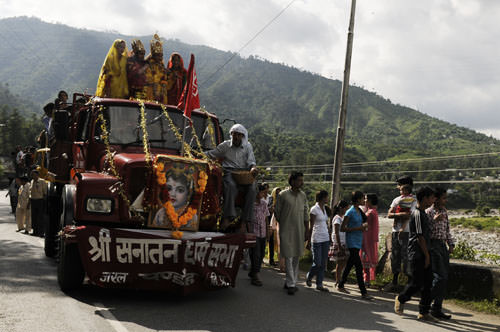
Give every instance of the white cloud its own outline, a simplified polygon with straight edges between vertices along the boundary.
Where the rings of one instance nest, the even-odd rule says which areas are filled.
[[[500,56],[498,44],[500,37],[500,0],[405,1],[395,0],[358,0],[354,36],[351,82],[376,92],[396,102],[413,107],[428,114],[453,123],[494,133],[500,133],[500,112],[500,68],[496,63]],[[0,0],[1,17],[25,15],[38,17],[50,22],[59,22],[80,28],[117,31],[130,35],[150,35],[157,31],[162,37],[179,39],[187,43],[202,44],[224,50],[237,51],[288,4],[291,0],[267,0],[237,1],[231,0],[181,1],[145,0],[141,1],[95,0],[80,1],[44,0]],[[252,54],[321,74],[329,78],[342,79],[350,8],[350,1],[314,0],[296,0],[286,11],[241,52],[244,57]]]

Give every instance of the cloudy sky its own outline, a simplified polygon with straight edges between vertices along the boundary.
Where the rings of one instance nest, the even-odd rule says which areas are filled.
[[[357,0],[351,82],[392,100],[438,118],[500,137],[500,0],[421,0],[417,1],[385,0]],[[0,0],[0,18],[24,15],[38,17],[45,21],[63,23],[71,26],[104,31],[114,31],[131,35],[147,35],[157,31],[164,38],[176,38],[186,43],[206,45],[224,50],[237,52],[258,32],[285,8],[290,6],[241,52],[242,56],[257,55],[275,62],[284,63],[331,78],[342,80],[351,0],[177,0],[88,0],[82,1],[64,0]]]

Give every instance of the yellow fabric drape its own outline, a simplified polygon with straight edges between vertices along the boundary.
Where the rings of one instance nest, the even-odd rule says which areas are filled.
[[[129,95],[126,67],[127,59],[127,51],[126,47],[120,58],[119,56],[117,46],[120,43],[124,42],[122,39],[116,39],[108,52],[100,72],[96,90],[96,96],[100,97],[119,98],[123,98],[127,99]]]
[[[151,56],[147,60],[149,66],[146,72],[146,84],[145,89],[146,95],[148,100],[154,100],[159,102],[163,104],[168,104],[167,88],[167,84],[168,78],[167,71],[165,67],[163,62],[159,62],[155,61]]]

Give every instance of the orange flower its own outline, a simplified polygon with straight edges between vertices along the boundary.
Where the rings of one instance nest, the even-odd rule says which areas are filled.
[[[179,231],[176,231],[172,232],[172,237],[176,239],[181,239],[183,235],[183,232]]]
[[[164,163],[160,162],[158,163],[157,163],[155,167],[157,172],[158,174],[158,172],[162,172],[164,169]]]

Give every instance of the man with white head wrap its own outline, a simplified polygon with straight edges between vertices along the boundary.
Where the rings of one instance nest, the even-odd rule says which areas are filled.
[[[223,180],[224,186],[223,224],[221,228],[225,229],[229,225],[230,221],[236,217],[235,200],[240,188],[245,190],[245,196],[244,205],[241,217],[243,225],[253,220],[253,207],[256,196],[255,182],[249,185],[237,185],[232,177],[231,172],[245,170],[249,171],[256,177],[257,171],[255,158],[252,146],[248,141],[248,133],[244,126],[240,124],[234,124],[229,131],[231,139],[223,142],[214,149],[207,152],[207,155],[212,158],[223,158],[222,165],[224,172]]]

